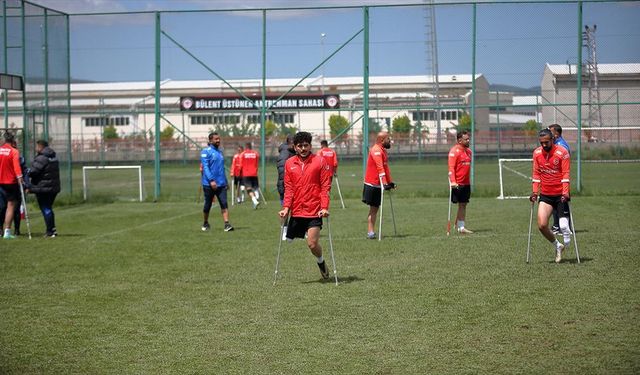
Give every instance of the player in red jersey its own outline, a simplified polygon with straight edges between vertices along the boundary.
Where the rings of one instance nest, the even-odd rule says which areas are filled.
[[[241,157],[244,149],[241,145],[238,145],[236,153],[233,157],[230,169],[230,175],[233,180],[233,189],[235,189],[236,203],[240,203],[244,201],[244,186],[242,183],[242,161]]]
[[[312,135],[307,132],[298,132],[294,137],[293,141],[297,155],[290,158],[285,162],[284,184],[285,184],[283,208],[278,215],[283,219],[290,215],[286,235],[286,239],[304,238],[307,233],[307,244],[311,252],[317,259],[317,263],[323,278],[328,280],[329,272],[322,254],[322,249],[319,243],[319,237],[322,226],[322,218],[329,216],[329,209],[331,182],[330,168],[322,157],[318,157],[311,152]]]
[[[462,131],[457,133],[457,143],[450,150],[448,156],[448,173],[451,191],[451,201],[458,204],[457,215],[456,214],[457,231],[461,234],[472,234],[473,232],[465,228],[466,207],[469,201],[471,192],[470,183],[470,177],[472,154],[469,148],[470,140],[470,135],[468,131]]]
[[[541,146],[535,149],[533,153],[532,192],[529,199],[533,203],[539,200],[537,222],[539,230],[546,239],[554,244],[556,252],[555,262],[559,263],[562,258],[562,251],[570,243],[569,215],[565,204],[570,201],[570,156],[566,149],[553,143],[553,136],[550,130],[544,129],[539,132],[539,141]],[[564,244],[560,243],[548,227],[549,217],[556,208],[560,217],[559,222]]]
[[[16,237],[11,232],[11,225],[13,221],[15,209],[19,204],[21,197],[20,185],[23,184],[23,178],[19,160],[19,151],[12,146],[16,136],[9,132],[5,132],[3,137],[5,142],[0,146],[0,190],[4,191],[7,204],[5,216],[3,219],[4,223],[4,230],[3,239],[12,239]]]
[[[391,148],[391,139],[388,133],[383,131],[378,133],[375,144],[370,148],[367,163],[363,191],[362,201],[370,207],[367,219],[368,228],[367,239],[376,239],[375,226],[376,218],[381,202],[382,188],[389,190],[395,188],[395,183],[392,181],[388,164],[387,149]],[[381,179],[383,186],[380,186]]]
[[[254,210],[260,204],[259,199],[258,166],[260,156],[258,152],[252,149],[252,145],[250,141],[245,144],[245,149],[241,155],[241,171],[243,183],[253,203]]]
[[[331,176],[337,175],[338,162],[337,155],[335,151],[328,146],[328,142],[325,140],[321,140],[321,149],[317,153],[317,155],[323,157],[325,161],[330,168]]]

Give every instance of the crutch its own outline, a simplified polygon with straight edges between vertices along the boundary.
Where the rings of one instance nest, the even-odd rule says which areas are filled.
[[[197,195],[196,203],[200,202],[201,195],[203,191],[202,185],[200,183]]]
[[[451,210],[452,204],[451,200],[452,196],[452,188],[448,179],[449,193],[448,210],[448,214],[447,233],[446,231],[447,236],[450,236],[451,220]]]
[[[343,200],[343,196],[342,196],[339,182],[338,177],[337,175],[334,175],[334,178],[336,182],[336,184],[338,191],[339,196],[341,203],[342,209],[345,209],[345,205]]]
[[[580,265],[580,258],[579,254],[577,241],[576,234],[576,229],[573,218],[572,211],[573,210],[569,209],[570,218],[571,222],[571,227],[573,235],[574,242],[576,255],[578,265],[579,263]]]
[[[532,222],[535,202],[531,202],[530,218],[529,225],[528,236],[528,240],[526,258],[526,263],[530,263],[530,254],[531,242]]]
[[[335,281],[335,285],[338,286],[338,282],[336,264],[334,254],[332,237],[330,221],[329,216],[327,216],[327,224],[328,228],[329,242],[332,261],[333,266],[333,270]]]
[[[19,184],[21,195],[22,204],[24,208],[25,218],[27,224],[27,228],[28,234],[29,239],[32,239],[30,221],[27,207],[26,202],[24,189],[22,183],[19,182]]]
[[[260,196],[261,197],[264,204],[264,205],[268,205],[267,204],[264,194],[262,192],[260,187],[259,187],[255,190],[257,190]]]
[[[232,177],[231,182],[231,196],[232,202],[231,204],[232,206],[235,205],[235,177]]]
[[[277,255],[276,264],[275,268],[273,285],[275,286],[277,280],[279,268],[279,263],[281,250],[284,234],[284,229],[287,224],[288,220],[288,216],[287,216],[281,225],[281,229],[279,238],[279,242]]]
[[[380,216],[379,227],[378,240],[381,241],[382,231],[383,214],[384,198],[384,187],[382,183],[382,179],[383,178],[379,177],[381,192],[381,201],[379,211]]]
[[[394,236],[397,236],[397,232],[395,218],[393,205],[392,196],[393,195],[390,190],[388,197],[389,196],[390,207],[391,211],[392,219],[394,230]]]

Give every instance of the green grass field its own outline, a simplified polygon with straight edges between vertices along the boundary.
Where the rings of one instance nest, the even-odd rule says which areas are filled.
[[[161,203],[91,203],[61,206],[56,211],[60,238],[43,239],[43,222],[35,206],[30,206],[35,238],[0,242],[0,373],[122,374],[126,373],[263,374],[334,373],[339,374],[514,373],[631,374],[640,372],[640,307],[639,200],[637,168],[621,171],[608,168],[609,190],[606,183],[588,188],[609,195],[574,197],[573,208],[582,263],[577,265],[573,248],[565,253],[565,262],[554,264],[552,247],[533,228],[531,265],[525,263],[530,204],[525,200],[496,201],[491,177],[478,175],[479,193],[469,204],[467,222],[476,233],[470,236],[445,236],[447,203],[436,163],[423,171],[417,163],[403,162],[391,167],[400,186],[393,199],[399,235],[394,236],[388,204],[385,208],[385,236],[381,242],[364,239],[367,207],[358,201],[360,178],[348,178],[359,166],[346,166],[340,176],[348,209],[342,210],[337,199],[332,200],[331,223],[340,285],[321,281],[315,262],[302,240],[283,245],[280,280],[272,286],[279,231],[275,200],[255,211],[247,204],[231,207],[231,221],[237,230],[225,234],[217,208],[212,209],[212,232],[201,232],[201,204],[195,203],[197,185],[190,184],[183,167],[168,168],[163,175],[168,190]],[[326,225],[321,234],[326,258],[330,260]]]

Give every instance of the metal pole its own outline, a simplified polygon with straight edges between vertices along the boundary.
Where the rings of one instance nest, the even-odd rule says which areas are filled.
[[[577,98],[576,102],[577,118],[577,187],[577,191],[580,192],[582,185],[581,147],[582,125],[582,116],[581,112],[582,108],[582,39],[583,17],[583,4],[580,0],[578,3],[578,35],[577,33],[578,47],[577,55],[578,57],[576,78],[577,84]]]
[[[362,150],[363,177],[365,173],[369,146],[369,7],[364,6],[363,9],[363,14],[364,18],[363,23],[364,32],[363,51],[364,55],[363,62],[363,109]]]
[[[472,153],[471,164],[471,171],[470,176],[471,188],[473,191],[475,179],[475,114],[476,84],[476,54],[477,34],[476,36],[477,28],[477,4],[473,3],[472,37],[472,84],[471,107],[471,149]]]
[[[67,118],[68,134],[67,138],[68,160],[68,186],[70,196],[73,192],[72,165],[73,160],[72,153],[72,143],[71,139],[72,135],[71,114],[71,93],[70,82],[71,78],[70,57],[70,26],[69,24],[70,20],[69,15],[65,15],[66,23],[66,53],[67,61],[66,59],[67,75]]]
[[[321,92],[324,99],[325,89],[325,67],[324,62],[323,62],[321,74],[322,74],[321,81]],[[322,139],[326,139],[326,115],[324,109],[322,111]],[[326,35],[326,33],[321,33],[321,48],[322,60],[324,60],[325,50],[324,46],[324,42]]]
[[[497,91],[496,94],[496,105],[497,111],[496,111],[498,131],[498,145],[497,154],[499,160],[501,156],[501,135],[500,114],[500,108],[499,91]]]
[[[6,1],[3,1],[3,56],[4,63],[3,70],[4,73],[8,73],[8,49],[7,45],[8,41],[7,34],[7,6]],[[3,108],[4,124],[4,128],[8,129],[9,120],[8,119],[9,114],[8,111],[8,90],[4,88],[3,93],[3,102],[4,106]]]
[[[616,101],[617,121],[618,130],[617,133],[618,153],[620,158],[622,155],[621,145],[620,132],[621,132],[620,125],[620,106],[619,93],[619,89],[616,89]]]
[[[23,146],[22,150],[24,155],[28,155],[28,149],[27,151],[28,143],[28,127],[27,123],[28,119],[27,111],[26,92],[27,79],[26,68],[26,47],[25,49],[26,40],[25,31],[26,33],[25,18],[25,3],[23,0],[21,3],[21,31],[22,33],[21,38],[22,60],[22,71],[21,71],[23,78],[24,90],[21,92],[22,96],[23,133],[22,140]]]
[[[49,128],[48,130],[49,122],[49,88],[48,90],[49,79],[48,54],[49,56],[48,43],[48,9],[44,8],[44,43],[43,47],[44,61],[44,107],[43,130],[43,139],[48,140],[49,138]]]
[[[422,125],[421,121],[422,117],[422,114],[420,110],[420,94],[416,92],[416,104],[417,124],[416,129],[418,132],[418,160],[422,160]]]
[[[265,141],[266,131],[266,10],[263,10],[262,38],[262,84],[261,97],[262,101],[261,106],[261,120],[260,139],[261,143],[260,148],[261,152],[260,167],[260,186],[264,187],[266,184],[266,172],[265,168],[266,162],[266,157],[265,153],[266,149]]]
[[[160,92],[161,70],[161,12],[155,12],[155,106],[154,110],[155,114],[155,128],[154,141],[155,145],[154,158],[154,170],[155,174],[154,193],[154,202],[159,199],[161,192],[160,150],[160,100],[161,96]]]

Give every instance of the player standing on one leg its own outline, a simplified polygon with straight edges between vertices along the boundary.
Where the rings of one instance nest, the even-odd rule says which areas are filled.
[[[16,136],[9,132],[5,132],[3,136],[4,142],[0,147],[0,188],[5,191],[6,205],[6,212],[4,218],[0,218],[4,220],[4,230],[3,239],[12,239],[16,237],[11,232],[11,227],[14,217],[15,208],[19,201],[21,194],[20,185],[23,184],[23,178],[19,162],[19,151],[12,146]]]
[[[391,139],[388,133],[383,131],[379,133],[376,138],[376,143],[370,148],[367,163],[364,182],[362,202],[370,206],[367,221],[367,239],[376,239],[375,228],[376,217],[381,203],[382,188],[389,190],[395,188],[395,184],[391,179],[390,171],[388,165],[387,149],[391,148]],[[382,187],[380,185],[382,180]]]
[[[260,203],[258,193],[259,188],[258,177],[258,165],[260,156],[258,152],[252,149],[252,145],[250,141],[245,144],[245,149],[241,155],[241,171],[243,178],[243,184],[248,192],[253,204],[255,210]]]
[[[469,201],[471,192],[470,181],[470,174],[472,154],[469,148],[470,140],[470,135],[468,131],[462,131],[457,133],[457,144],[450,149],[448,157],[448,172],[451,190],[451,202],[458,204],[456,219],[456,227],[459,234],[472,234],[473,232],[465,228],[466,207]]]
[[[570,157],[568,151],[564,148],[554,144],[551,130],[545,129],[539,132],[539,141],[540,145],[533,153],[532,190],[530,201],[535,202],[539,199],[537,223],[540,231],[546,239],[554,245],[556,253],[555,262],[559,263],[562,258],[562,250],[570,243],[569,214],[565,209],[566,204],[570,199]],[[564,244],[560,243],[548,227],[549,218],[555,208],[557,209],[560,217],[559,224],[563,236]]]
[[[315,155],[311,152],[312,135],[307,132],[298,132],[294,137],[293,141],[297,155],[287,160],[285,164],[285,174],[284,178],[285,192],[283,207],[279,214],[280,218],[285,218],[290,214],[286,235],[286,239],[303,238],[307,233],[307,244],[311,252],[317,259],[317,263],[324,280],[329,279],[329,272],[322,254],[322,249],[319,243],[319,237],[322,226],[322,218],[329,216],[329,208],[331,183],[329,167],[322,158]]]
[[[224,168],[224,157],[219,148],[221,140],[220,135],[216,132],[211,132],[208,137],[209,142],[207,147],[201,151],[201,163],[203,167],[202,179],[202,183],[205,200],[204,202],[203,213],[204,222],[202,228],[203,232],[209,230],[210,226],[208,220],[212,202],[214,196],[217,197],[221,209],[221,213],[224,221],[224,231],[226,232],[235,230],[229,223],[229,216],[227,200],[227,181]]]
[[[236,203],[241,203],[244,199],[244,186],[242,183],[242,174],[241,155],[243,151],[243,147],[238,144],[236,152],[233,157],[230,170],[230,174],[233,181],[233,185],[232,188],[235,193]],[[240,195],[242,189],[242,197]]]
[[[565,148],[570,156],[571,152],[569,145],[562,136],[562,127],[558,124],[551,124],[548,128],[551,132],[553,136],[553,143],[560,146]],[[558,213],[556,209],[554,209],[553,214],[554,222],[552,226],[552,232],[555,234],[561,234],[559,223],[559,217]],[[565,209],[569,212],[569,206],[568,201],[565,205]],[[570,231],[571,229],[571,223],[570,224]]]

